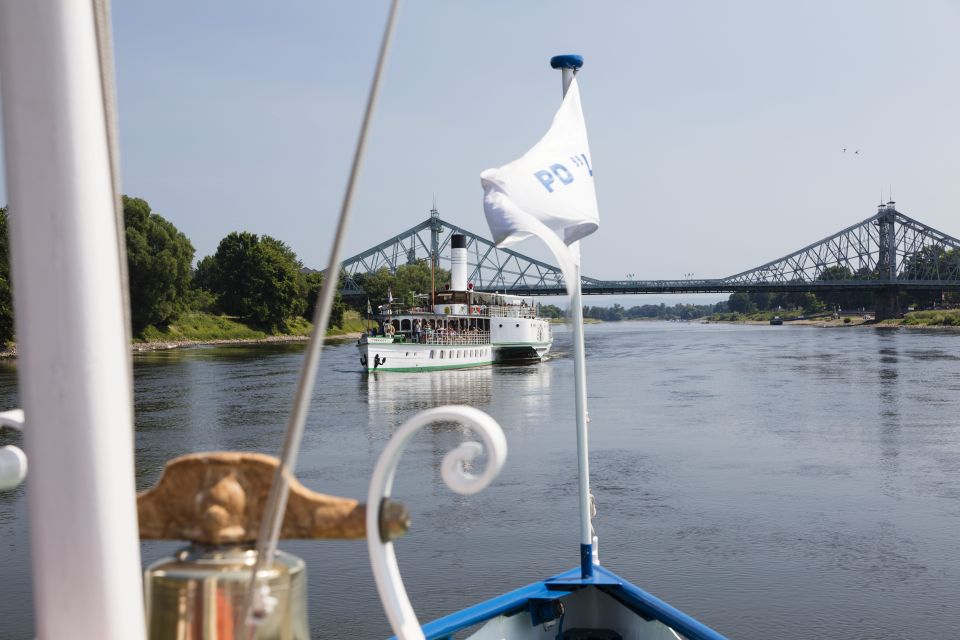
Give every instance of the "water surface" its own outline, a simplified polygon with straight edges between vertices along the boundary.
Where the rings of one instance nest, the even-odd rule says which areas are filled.
[[[792,639],[957,638],[960,619],[960,335],[942,332],[656,323],[621,323],[587,326],[593,480],[601,558],[606,566],[735,639]],[[488,490],[471,498],[453,495],[440,480],[439,462],[466,434],[449,426],[433,427],[413,440],[400,466],[395,492],[413,511],[414,529],[396,548],[415,609],[424,621],[578,564],[576,465],[569,333],[560,328],[553,357],[542,365],[425,373],[361,375],[353,345],[328,346],[297,474],[313,490],[361,498],[375,460],[394,430],[418,410],[448,403],[467,403],[490,413],[506,430],[510,454],[502,474]],[[197,450],[232,449],[278,452],[303,345],[204,347],[135,356],[137,488],[150,487],[168,458]],[[362,542],[293,542],[282,546],[308,560],[312,629],[316,638],[375,638],[390,635],[376,595]],[[0,495],[0,638],[28,638],[32,631],[24,488]],[[15,371],[0,368],[0,403],[16,406]],[[142,544],[144,562],[154,561],[179,545],[155,542]],[[0,445],[19,441],[17,434],[3,430]]]

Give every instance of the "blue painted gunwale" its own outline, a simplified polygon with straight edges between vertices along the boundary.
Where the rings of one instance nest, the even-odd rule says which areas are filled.
[[[690,640],[728,640],[724,636],[603,567],[598,565],[590,578],[581,578],[581,569],[577,568],[504,594],[431,622],[422,627],[426,640],[443,640],[464,629],[505,614],[515,613],[523,610],[531,599],[557,599],[584,587],[594,587],[600,589],[643,617],[657,620],[681,633]]]

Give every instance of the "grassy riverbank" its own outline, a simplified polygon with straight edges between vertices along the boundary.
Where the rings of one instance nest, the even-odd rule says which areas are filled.
[[[261,341],[271,339],[300,339],[308,337],[312,329],[312,324],[304,318],[299,317],[289,320],[285,331],[269,332],[227,316],[201,312],[188,312],[164,327],[149,327],[133,341],[139,344],[148,345],[152,343],[191,343],[237,341]],[[328,328],[327,335],[332,337],[357,334],[364,330],[364,322],[356,311],[346,311],[341,326]]]
[[[907,313],[902,319],[886,320],[879,323],[882,326],[897,326],[920,327],[928,326],[931,327],[956,327],[960,328],[960,309],[952,309],[950,310],[940,310],[916,311]]]
[[[902,318],[891,319],[875,322],[858,314],[843,314],[838,318],[828,315],[803,316],[802,311],[767,311],[745,314],[735,312],[729,313],[713,314],[704,319],[711,322],[740,323],[768,323],[776,315],[789,324],[808,324],[820,326],[855,326],[860,325],[890,327],[960,327],[960,309],[944,310],[916,311],[906,313]]]

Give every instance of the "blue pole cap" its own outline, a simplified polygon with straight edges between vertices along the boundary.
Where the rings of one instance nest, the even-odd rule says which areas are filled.
[[[583,56],[571,54],[561,55],[552,57],[550,61],[551,67],[554,69],[571,69],[575,70],[580,69],[583,65],[584,61]]]

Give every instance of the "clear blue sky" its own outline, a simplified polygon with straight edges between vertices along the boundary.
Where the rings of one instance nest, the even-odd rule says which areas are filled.
[[[560,78],[547,64],[551,54],[580,53],[587,59],[580,80],[598,188],[602,227],[584,243],[584,272],[595,277],[719,277],[762,264],[869,216],[891,186],[900,210],[952,235],[960,236],[960,123],[960,4],[953,2],[824,1],[802,2],[408,2],[404,6],[347,245],[348,256],[424,220],[435,195],[444,219],[486,234],[478,173],[518,157],[543,134],[560,100]],[[145,198],[192,239],[199,258],[214,251],[220,239],[233,229],[268,234],[288,242],[308,266],[320,268],[325,263],[388,5],[379,2],[166,2],[116,2],[113,8],[118,70],[124,192]],[[533,240],[519,249],[544,257]]]

